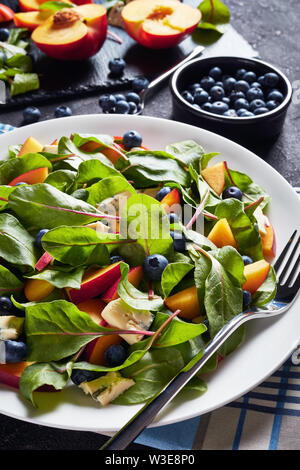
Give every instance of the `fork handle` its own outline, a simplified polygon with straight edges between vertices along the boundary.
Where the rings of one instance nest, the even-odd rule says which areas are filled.
[[[103,445],[100,450],[125,450],[129,444],[134,441],[139,434],[152,422],[161,409],[169,403],[182,389],[189,381],[201,368],[208,360],[240,325],[251,318],[256,318],[256,312],[252,311],[243,313],[233,318],[228,324],[224,326],[208,345],[206,346],[202,357],[195,363],[195,359],[192,359],[188,365],[183,369],[161,390],[141,408],[135,416],[118,432]]]

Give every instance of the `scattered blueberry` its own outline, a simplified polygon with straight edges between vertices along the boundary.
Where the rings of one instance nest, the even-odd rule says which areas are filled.
[[[263,107],[265,106],[265,102],[263,100],[259,99],[256,99],[250,102],[250,110],[253,111],[258,108]]]
[[[284,97],[282,93],[278,90],[274,89],[269,93],[267,99],[269,100],[267,101],[273,100],[279,103],[281,103],[284,99]]]
[[[237,187],[233,186],[230,186],[223,191],[222,195],[222,199],[234,198],[235,199],[242,200],[242,194],[241,190]]]
[[[124,260],[121,256],[118,255],[114,255],[110,257],[110,264],[113,264],[121,261],[125,261]]]
[[[3,296],[1,296],[0,299],[0,315],[2,314],[6,315],[7,313],[8,312],[12,310],[13,306],[13,304],[9,297]]]
[[[210,76],[205,76],[207,77],[203,77],[200,82],[201,87],[206,91],[209,91],[215,83],[215,80]]]
[[[222,77],[222,72],[221,68],[216,66],[217,67],[213,67],[209,72],[208,75],[214,79],[215,80],[220,80]]]
[[[243,255],[242,258],[245,266],[249,264],[252,264],[253,262],[252,258],[246,255]]]
[[[160,280],[163,271],[168,264],[168,260],[162,255],[158,254],[155,254],[148,256],[144,261],[142,266],[145,274],[149,280]]]
[[[41,114],[40,110],[37,107],[31,106],[27,107],[26,107],[23,112],[23,118],[25,123],[32,123],[36,122],[40,119],[41,115]]]
[[[57,107],[56,106],[55,113],[55,117],[58,118],[63,117],[67,117],[72,115],[72,111],[71,108],[65,105],[61,105]]]
[[[25,343],[21,341],[7,340],[5,342],[5,355],[6,363],[16,363],[21,361],[25,359],[27,355],[27,347]]]
[[[118,114],[128,114],[130,110],[130,107],[127,101],[119,100],[121,101],[117,101],[115,107],[115,112]]]
[[[228,77],[223,83],[224,89],[227,91],[225,92],[230,92],[232,91],[234,86],[236,82],[236,79],[232,77]]]
[[[28,184],[25,182],[19,182],[14,185],[15,186],[19,186]]]
[[[133,102],[128,102],[129,106],[129,114],[136,114],[138,110],[138,106]]]
[[[108,64],[109,69],[112,75],[119,76],[123,74],[126,64],[124,60],[120,58],[113,58],[115,59],[111,59]]]
[[[164,186],[164,187],[160,189],[157,193],[155,197],[156,200],[161,201],[171,190],[171,188],[167,186]]]
[[[127,132],[123,135],[123,144],[125,148],[127,151],[134,147],[140,147],[142,143],[142,138],[140,134],[136,131],[132,130]]]
[[[175,251],[183,253],[186,249],[186,240],[183,234],[179,232],[170,231],[170,234],[173,240],[173,247]]]
[[[241,80],[247,71],[245,70],[247,69],[242,68],[240,69],[238,69],[236,73],[236,78],[237,80]]]
[[[250,86],[248,82],[244,80],[238,80],[234,85],[233,89],[236,91],[240,91],[244,93],[247,93],[248,89],[249,91]]]
[[[243,80],[247,81],[250,85],[251,84],[256,81],[257,77],[255,73],[251,71],[249,71],[245,73],[243,77]]]
[[[185,100],[191,104],[195,103],[194,102],[194,98],[193,96],[189,91],[185,90],[186,91],[182,92],[182,96]]]
[[[229,117],[237,117],[236,111],[233,109],[227,109],[229,110],[225,111],[223,115]]]
[[[261,88],[257,87],[251,87],[248,91],[246,95],[248,100],[251,101],[255,100],[256,99],[264,99],[264,94]]]
[[[149,86],[149,81],[144,77],[138,77],[134,79],[132,83],[132,90],[137,93],[138,93]]]
[[[73,369],[71,376],[71,378],[72,382],[76,385],[80,385],[82,382],[94,380],[102,375],[101,373],[94,371],[87,370]]]
[[[259,107],[261,108],[257,108],[252,112],[256,115],[261,115],[266,113],[269,112],[269,109],[265,107]]]
[[[211,112],[212,104],[213,103],[207,102],[202,105],[202,109],[206,111]]]
[[[279,76],[275,73],[271,72],[264,74],[263,85],[272,88],[276,87],[279,81]]]
[[[115,94],[114,97],[116,101],[126,101],[126,99],[125,95],[121,94]]]
[[[36,245],[40,248],[42,248],[42,244],[41,242],[42,238],[45,234],[46,233],[48,232],[48,229],[43,229],[41,230],[37,233],[35,237],[35,241]]]
[[[236,110],[241,109],[249,110],[250,106],[248,101],[247,100],[243,98],[238,98],[240,99],[235,100],[234,105],[234,107]]]
[[[271,101],[267,101],[266,106],[269,109],[267,110],[272,110],[278,107],[279,104],[275,101],[273,100],[269,100]]]
[[[252,297],[251,293],[247,290],[243,290],[243,310],[246,310],[250,305],[252,301]]]
[[[122,344],[116,344],[110,346],[105,350],[104,355],[105,362],[106,362],[108,367],[116,367],[122,364],[126,360],[127,356],[127,352],[125,348]]]
[[[137,105],[140,104],[140,97],[137,93],[133,92],[129,92],[126,97],[126,100],[129,102],[133,102]]]
[[[211,109],[212,112],[218,114],[224,114],[229,108],[229,106],[225,103],[221,101],[217,101],[213,103]]]
[[[168,216],[167,214],[170,224],[172,224],[177,223],[179,219],[178,215],[176,213],[170,212],[169,214],[168,212]]]
[[[114,95],[110,94],[111,95],[105,95],[99,98],[99,104],[103,111],[104,112],[108,112],[112,110],[115,106],[117,102],[116,98]],[[125,99],[124,100],[125,102]]]
[[[203,104],[208,101],[208,97],[209,97],[208,93],[204,90],[200,90],[202,91],[196,91],[194,94],[194,102],[199,105]]]
[[[213,86],[210,90],[210,95],[213,101],[219,101],[223,99],[225,95],[224,88],[219,86]]]
[[[6,28],[0,28],[0,41],[5,42],[9,39],[10,33],[10,31]]]

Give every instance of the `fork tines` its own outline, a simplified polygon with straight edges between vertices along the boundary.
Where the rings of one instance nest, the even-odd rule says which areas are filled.
[[[278,274],[281,267],[282,269],[278,278],[278,284],[286,287],[295,290],[299,289],[300,285],[300,274],[296,277],[295,277],[299,267],[300,263],[300,254],[299,250],[300,242],[300,237],[297,230],[295,230],[274,265],[275,271],[278,277]],[[297,252],[298,254],[296,259]]]

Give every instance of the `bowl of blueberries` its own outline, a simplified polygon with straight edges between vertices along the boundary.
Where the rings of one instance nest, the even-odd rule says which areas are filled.
[[[280,71],[271,65],[258,59],[226,56],[222,57],[197,58],[181,66],[173,75],[170,81],[173,103],[173,115],[174,119],[192,124],[220,134],[239,142],[246,142],[254,139],[262,141],[273,139],[280,134],[292,96],[292,87],[287,77]]]

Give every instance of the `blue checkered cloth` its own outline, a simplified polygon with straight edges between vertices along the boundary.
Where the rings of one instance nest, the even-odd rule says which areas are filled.
[[[185,421],[170,425],[147,429],[134,442],[156,449],[167,450],[300,450],[300,344],[299,347],[280,369],[260,385],[237,400],[210,413]],[[0,124],[0,134],[13,130],[13,126]],[[300,197],[300,187],[295,189]]]

